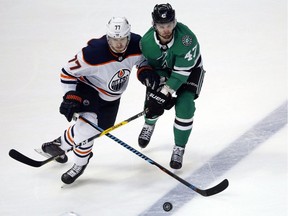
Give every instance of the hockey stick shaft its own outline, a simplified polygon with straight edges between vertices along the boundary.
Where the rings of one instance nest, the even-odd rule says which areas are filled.
[[[30,158],[24,155],[18,151],[14,149],[11,149],[9,152],[9,156],[18,161],[31,166],[36,167],[40,167],[45,164],[57,158],[62,155],[56,155],[49,158],[45,160],[41,161],[37,161]],[[81,146],[93,140],[110,132],[142,116],[146,113],[146,110],[143,111],[117,124],[105,130],[103,130],[101,129],[100,133],[97,134],[81,142],[74,146],[74,148],[80,147]],[[91,122],[87,120],[88,119],[84,120],[84,117],[80,117],[80,115],[78,114],[74,114],[75,117],[78,118],[82,118],[84,121],[91,124]],[[69,148],[71,149],[66,150],[66,152],[73,150],[73,148]]]
[[[145,155],[135,149],[116,137],[109,133],[104,134],[124,147],[138,156],[151,164],[156,166],[164,172],[180,182],[199,194],[203,196],[210,196],[221,192],[227,188],[229,184],[228,180],[226,179],[221,182],[217,185],[211,188],[204,190],[200,189],[171,172],[167,169]],[[80,116],[78,117],[83,120],[97,130],[101,131],[105,131],[84,117]]]
[[[97,131],[100,131],[100,133],[95,135],[88,139],[83,141],[75,146],[76,147],[78,147],[99,137],[105,135],[114,130],[142,116],[148,111],[145,110],[141,112],[119,123],[110,127],[110,128],[103,130],[103,129]],[[90,125],[93,123],[89,121],[89,120],[81,116],[77,113],[78,114],[74,114],[75,117],[83,120]],[[72,148],[68,150],[72,150],[74,148]],[[100,129],[100,127],[98,128]]]

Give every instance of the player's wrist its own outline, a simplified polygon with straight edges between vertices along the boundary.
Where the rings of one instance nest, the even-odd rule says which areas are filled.
[[[175,92],[174,90],[167,85],[164,85],[160,92],[166,96],[171,95]]]

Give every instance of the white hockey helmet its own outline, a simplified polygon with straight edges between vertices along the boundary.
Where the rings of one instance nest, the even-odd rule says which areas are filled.
[[[128,40],[130,40],[130,34],[131,26],[128,21],[125,17],[115,17],[111,18],[107,25],[106,33],[107,35],[107,39],[108,37],[113,38],[121,38],[128,37]]]

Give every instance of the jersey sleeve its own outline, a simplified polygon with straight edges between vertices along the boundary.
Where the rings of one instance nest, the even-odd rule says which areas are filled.
[[[137,78],[139,74],[144,71],[148,70],[152,70],[152,68],[149,64],[148,61],[143,54],[141,44],[141,38],[140,36],[136,46],[140,49],[139,50],[140,55],[137,62],[136,61],[137,76]]]

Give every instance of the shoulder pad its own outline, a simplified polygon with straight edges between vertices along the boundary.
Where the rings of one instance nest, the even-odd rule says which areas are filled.
[[[110,56],[109,47],[106,37],[106,35],[105,35],[98,39],[90,39],[92,40],[88,41],[88,45],[82,49],[83,55],[83,59],[89,64],[95,65],[96,64],[100,64],[102,63],[110,60]]]
[[[137,34],[133,33],[131,33],[130,41],[128,47],[126,51],[127,55],[134,54],[141,54],[140,46],[139,45],[141,38],[141,36]]]

